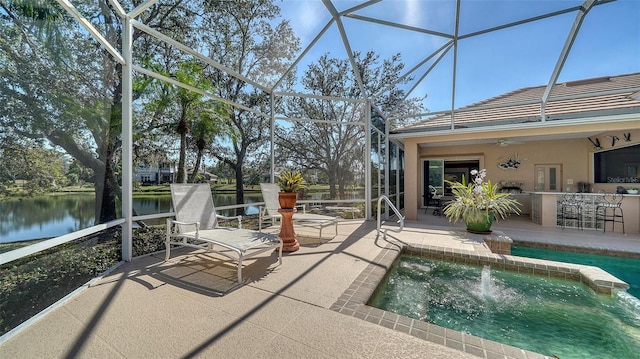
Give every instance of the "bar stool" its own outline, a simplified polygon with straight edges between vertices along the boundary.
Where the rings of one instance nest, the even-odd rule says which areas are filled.
[[[577,227],[583,231],[582,215],[583,205],[583,200],[582,195],[573,193],[567,193],[562,196],[561,203],[561,212],[562,228],[565,229],[567,220],[571,220],[576,221]]]
[[[604,193],[601,202],[597,204],[596,213],[596,218],[602,221],[603,225],[603,233],[606,232],[606,222],[612,222],[612,227],[611,231],[615,231],[615,223],[622,223],[623,234],[625,234],[623,209],[622,211],[621,204],[623,199],[623,195],[618,193]]]

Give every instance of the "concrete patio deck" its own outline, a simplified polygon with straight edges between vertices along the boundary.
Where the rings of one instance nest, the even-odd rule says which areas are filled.
[[[234,264],[197,251],[177,250],[168,262],[163,261],[164,253],[138,258],[121,266],[5,342],[0,347],[0,358],[184,358],[188,357],[261,358],[484,358],[543,358],[543,356],[487,341],[458,344],[472,345],[480,352],[478,356],[427,340],[332,310],[332,306],[389,242],[413,242],[469,250],[477,249],[477,243],[462,240],[453,234],[457,227],[449,225],[445,218],[425,214],[417,221],[407,222],[405,232],[389,233],[388,240],[376,239],[375,221],[348,220],[340,222],[337,237],[322,240],[300,237],[301,250],[283,256],[283,265],[278,265],[276,253],[269,253],[247,262],[243,273],[245,284],[238,287]],[[640,253],[640,236],[623,235],[598,232],[542,228],[521,218],[498,222],[494,227],[514,239],[605,248]]]

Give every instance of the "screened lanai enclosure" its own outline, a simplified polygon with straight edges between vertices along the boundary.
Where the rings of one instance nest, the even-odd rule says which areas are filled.
[[[137,221],[170,215],[170,211],[157,215],[137,215],[132,205],[133,193],[146,183],[187,182],[230,178],[236,189],[235,211],[245,213],[247,186],[270,181],[283,169],[301,171],[310,184],[324,187],[327,193],[310,201],[361,206],[364,219],[372,219],[377,198],[385,194],[397,208],[403,208],[403,145],[388,136],[393,129],[443,113],[451,117],[450,131],[456,131],[455,112],[459,108],[514,89],[545,83],[550,88],[560,81],[639,71],[639,3],[631,0],[499,1],[452,0],[448,1],[408,0],[344,1],[340,0],[230,1],[156,0],[140,1],[100,0],[0,0],[0,96],[1,102],[0,189],[7,192],[18,183],[25,193],[51,192],[65,185],[95,189],[95,206],[84,209],[70,202],[67,212],[93,211],[92,222],[68,234],[3,254],[3,264],[108,228],[117,228],[122,238],[121,259],[132,259],[132,229]],[[543,112],[548,90],[539,101]],[[17,217],[7,223],[20,226]]]

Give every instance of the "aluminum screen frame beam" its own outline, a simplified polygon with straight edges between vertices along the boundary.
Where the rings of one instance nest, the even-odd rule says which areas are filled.
[[[560,73],[563,67],[585,17],[590,10],[597,4],[597,0],[586,0],[579,9],[557,61],[546,88],[541,98],[541,111],[540,115],[542,123],[546,121],[545,107],[551,92],[556,83]]]

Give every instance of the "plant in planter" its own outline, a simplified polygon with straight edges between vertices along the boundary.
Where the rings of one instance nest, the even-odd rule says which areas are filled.
[[[284,209],[291,209],[295,207],[295,203],[297,199],[297,192],[306,187],[307,183],[300,172],[295,172],[288,170],[281,173],[277,178],[276,182],[280,188],[279,199],[280,207]]]
[[[492,224],[497,214],[503,219],[512,212],[518,214],[520,213],[519,204],[516,200],[512,198],[511,193],[498,192],[498,185],[484,180],[486,176],[486,169],[470,171],[475,176],[474,180],[468,183],[463,176],[461,182],[446,181],[451,187],[454,199],[445,206],[444,213],[447,218],[454,223],[460,221],[464,221],[469,232],[484,233],[489,233]]]
[[[637,187],[631,187],[627,188],[627,193],[630,194],[638,194],[639,190],[639,188]]]

